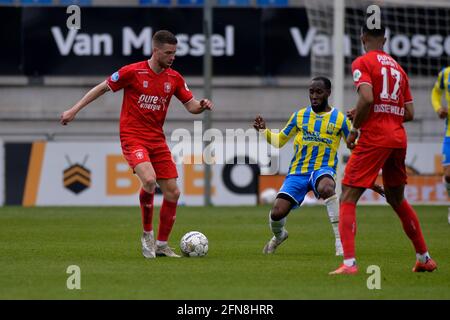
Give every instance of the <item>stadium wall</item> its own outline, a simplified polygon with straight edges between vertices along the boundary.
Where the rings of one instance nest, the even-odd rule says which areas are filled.
[[[121,153],[120,144],[111,142],[49,142],[37,141],[32,143],[5,143],[5,205],[41,206],[66,205],[74,206],[95,205],[105,206],[124,205],[136,205],[141,184],[129,168]],[[288,169],[288,165],[292,156],[292,144],[278,151],[266,148],[265,141],[260,144],[244,142],[240,145],[216,144],[215,158],[217,163],[213,165],[212,202],[216,205],[254,205],[258,203],[258,195],[268,188],[278,189]],[[442,166],[440,166],[440,144],[412,144],[409,147],[407,158],[409,181],[406,191],[406,196],[411,203],[444,204],[448,203],[445,186],[442,180]],[[177,166],[181,196],[180,203],[187,205],[203,205],[203,166],[193,161],[201,159],[201,140],[197,147],[191,145],[188,140],[178,140],[182,143],[171,142],[170,144]],[[386,204],[385,200],[368,190],[361,199],[361,203],[370,204]],[[155,200],[157,205],[161,204],[162,196],[158,189]],[[308,204],[318,202],[310,197]],[[422,152],[425,146],[428,152]],[[344,164],[348,156],[348,152],[344,159]]]

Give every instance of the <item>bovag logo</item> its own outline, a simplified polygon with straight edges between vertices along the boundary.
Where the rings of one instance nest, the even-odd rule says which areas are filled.
[[[64,187],[76,194],[78,194],[90,187],[91,183],[91,172],[85,165],[87,161],[88,155],[86,155],[82,163],[82,164],[77,163],[73,164],[71,163],[70,159],[66,154],[66,158],[70,166],[63,171],[63,183]]]

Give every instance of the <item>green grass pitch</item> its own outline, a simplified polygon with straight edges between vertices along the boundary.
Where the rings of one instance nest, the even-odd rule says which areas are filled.
[[[286,225],[291,237],[271,256],[263,256],[262,248],[271,235],[267,220],[269,207],[179,207],[170,243],[179,252],[179,239],[188,231],[197,230],[206,234],[209,240],[209,254],[203,258],[160,258],[147,260],[142,257],[140,243],[141,228],[139,207],[94,207],[34,208],[6,207],[0,208],[0,299],[393,299],[450,299],[450,226],[447,221],[447,208],[442,206],[416,206],[430,252],[438,264],[437,272],[417,274],[410,272],[415,260],[414,250],[402,230],[400,221],[389,207],[358,207],[357,257],[360,270],[357,276],[332,277],[327,274],[340,264],[341,259],[334,256],[334,239],[324,206],[307,207],[291,212]],[[81,269],[81,290],[68,290],[65,284],[70,275],[65,272],[69,265],[78,265]],[[381,290],[368,290],[366,281],[370,275],[366,271],[369,265],[378,265],[381,269]],[[155,208],[155,222],[158,217],[159,208]]]

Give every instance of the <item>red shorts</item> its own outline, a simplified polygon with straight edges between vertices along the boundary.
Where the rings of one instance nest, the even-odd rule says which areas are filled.
[[[357,145],[353,151],[346,166],[342,184],[353,187],[371,188],[373,186],[381,168],[382,170],[383,184],[387,187],[397,187],[406,184],[407,180],[405,162],[406,152],[406,148],[389,148],[373,146],[365,146]]]
[[[156,179],[166,179],[177,178],[178,176],[177,170],[171,153],[166,143],[163,143],[154,145],[142,144],[141,142],[131,141],[122,141],[122,152],[129,165],[133,170],[139,164],[145,162],[151,162],[156,174]]]

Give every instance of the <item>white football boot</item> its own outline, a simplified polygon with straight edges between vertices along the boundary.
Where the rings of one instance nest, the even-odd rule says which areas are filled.
[[[343,256],[344,252],[343,251],[343,247],[340,239],[336,239],[335,244],[336,252],[336,256]]]
[[[263,253],[266,254],[270,254],[274,253],[277,247],[288,238],[288,233],[286,230],[281,238],[282,239],[277,239],[274,235],[265,246],[263,249]]]
[[[155,252],[156,250],[156,244],[153,236],[149,233],[143,233],[142,238],[141,236],[142,249],[142,253],[144,257],[148,259],[155,258],[156,256]]]
[[[167,244],[166,245],[160,246],[156,246],[156,255],[159,256],[165,256],[175,258],[180,258],[181,256],[176,254]]]

